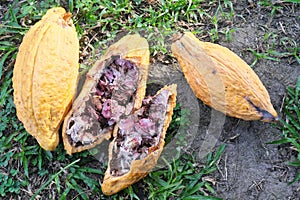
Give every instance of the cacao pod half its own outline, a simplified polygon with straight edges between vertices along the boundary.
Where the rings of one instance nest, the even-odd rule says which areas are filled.
[[[159,157],[163,149],[165,141],[164,140],[167,129],[172,118],[173,110],[176,104],[176,85],[164,86],[154,97],[146,97],[143,101],[142,107],[132,114],[124,117],[118,122],[115,130],[116,136],[109,146],[109,156],[108,167],[106,171],[102,186],[102,192],[107,195],[112,195],[136,182],[146,176],[156,164]]]
[[[18,52],[13,72],[13,77],[14,101],[16,108],[18,118],[22,121],[26,130],[37,139],[41,147],[47,150],[54,150],[59,142],[59,138],[58,131],[63,119],[71,104],[76,89],[79,64],[79,43],[76,31],[71,18],[71,14],[66,12],[62,7],[56,7],[48,10],[41,20],[31,27],[24,37]]]
[[[266,89],[256,74],[247,63],[227,48],[223,47],[219,45],[198,40],[192,33],[188,32],[175,39],[171,47],[172,52],[178,61],[181,68],[189,84],[195,95],[207,105],[230,116],[247,120],[261,120],[267,122],[278,120],[278,116],[271,103],[269,95]]]
[[[70,111],[67,115],[64,122],[62,133],[65,148],[68,154],[82,151],[94,147],[105,139],[111,138],[114,127],[119,120],[121,116],[130,114],[141,106],[146,90],[146,83],[148,75],[150,55],[147,40],[136,34],[125,36],[116,43],[109,47],[106,53],[88,72],[80,94],[75,100]]]

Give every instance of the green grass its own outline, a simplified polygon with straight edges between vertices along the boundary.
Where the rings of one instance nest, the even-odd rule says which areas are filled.
[[[98,167],[90,167],[85,163],[98,163],[88,150],[71,156],[67,156],[61,144],[56,151],[51,152],[41,149],[34,139],[27,133],[19,123],[13,125],[19,130],[9,136],[5,135],[1,135],[0,146],[0,167],[5,170],[0,172],[0,196],[7,197],[20,194],[26,188],[37,188],[31,195],[31,199],[40,196],[46,196],[51,199],[55,196],[49,191],[56,191],[53,193],[61,199],[67,199],[74,194],[82,199],[90,199],[91,197],[104,198],[101,189],[100,183],[103,177],[105,165]],[[165,163],[169,167],[150,174],[151,179],[146,179],[143,184],[148,186],[149,190],[144,192],[149,195],[150,200],[164,197],[169,197],[174,195],[171,191],[157,192],[156,188],[161,188],[167,185],[161,185],[166,178],[170,187],[176,184],[179,189],[185,188],[183,195],[201,196],[205,199],[204,194],[215,193],[210,182],[200,180],[203,176],[216,170],[216,164],[224,149],[222,145],[213,157],[211,152],[207,158],[207,163],[201,167],[197,165],[194,156],[183,155],[181,159],[178,152],[176,160],[172,163]],[[181,111],[179,106],[177,106],[170,128],[169,132],[178,126],[188,123],[187,120],[183,115],[186,111]],[[120,193],[112,196],[111,199],[116,199],[123,198],[127,196],[138,198],[133,189],[135,185]],[[161,174],[163,176],[159,182],[156,182]],[[39,180],[32,181],[38,177],[33,173],[37,173]],[[218,199],[211,196],[210,199]],[[174,181],[170,176],[177,179]],[[156,181],[152,181],[154,177]],[[177,188],[173,188],[173,192]],[[94,154],[98,153],[97,150]]]
[[[191,113],[190,114],[190,110],[184,109],[183,110],[181,104],[177,104],[174,109],[174,112],[172,118],[172,124],[171,122],[168,128],[167,133],[165,140],[166,145],[170,142],[175,138],[177,139],[176,145],[185,146],[188,144],[185,144],[185,135],[183,132],[181,135],[181,131],[186,131],[186,128],[190,125],[190,121],[189,121]]]
[[[0,153],[1,154],[0,163],[1,170],[0,177],[0,196],[4,197],[8,197],[11,195],[18,194],[26,188],[37,188],[38,190],[31,192],[35,193],[33,197],[41,193],[45,194],[49,193],[49,198],[53,198],[49,192],[49,188],[50,183],[56,183],[51,188],[56,191],[55,193],[62,198],[68,195],[71,190],[78,191],[88,190],[92,192],[96,192],[100,190],[100,183],[88,176],[92,174],[97,175],[103,175],[103,170],[86,166],[86,163],[98,163],[89,152],[84,152],[71,156],[67,156],[62,146],[60,145],[55,152],[46,151],[40,148],[28,133],[23,130],[19,133],[16,132],[8,137],[1,136],[0,144],[1,148]],[[83,192],[79,194],[83,199],[88,199],[85,193]]]
[[[295,160],[288,163],[288,165],[296,167],[300,167],[300,75],[296,84],[294,87],[290,86],[287,89],[287,95],[285,99],[283,111],[284,111],[284,117],[280,120],[280,124],[281,124],[280,128],[282,131],[282,139],[275,141],[271,142],[271,144],[287,144],[294,153],[295,157]],[[300,180],[300,173],[299,171],[295,178],[289,183],[293,183],[299,180]]]
[[[201,168],[201,164],[195,158],[195,156],[191,155],[184,154],[183,156],[174,158],[174,163],[169,163],[165,161],[167,167],[151,173],[144,181],[147,186],[147,188],[149,195],[149,199],[166,199],[170,197],[176,197],[182,199],[207,199],[216,200],[221,199],[216,197],[210,196],[207,194],[216,194],[213,188],[213,181],[210,182],[204,177],[217,170],[217,164],[225,148],[225,145],[221,145],[214,154],[210,153],[207,155],[206,162]]]
[[[283,8],[283,4],[281,3],[290,3],[299,4],[300,2],[299,0],[286,0],[280,1],[264,0],[259,0],[257,4],[261,6],[267,8],[265,9],[269,9],[270,13],[270,16],[274,16],[276,13],[277,12],[281,13]]]
[[[255,57],[254,61],[252,62],[251,67],[252,67],[261,59],[265,59],[277,62],[281,62],[281,59],[288,58],[290,57],[295,59],[291,62],[296,62],[300,65],[300,59],[299,55],[300,51],[300,47],[294,39],[287,37],[281,37],[277,34],[272,32],[267,32],[262,39],[261,44],[263,45],[265,50],[261,51],[256,50],[248,47],[248,51],[252,52]],[[279,52],[278,49],[282,49]]]
[[[0,98],[0,198],[16,198],[20,196],[33,199],[42,196],[49,199],[87,199],[94,198],[101,199],[108,198],[103,196],[100,185],[104,174],[105,164],[101,165],[88,151],[69,156],[65,152],[61,143],[55,152],[44,151],[26,131],[17,118],[12,96],[12,71],[18,47],[24,35],[33,24],[40,19],[49,7],[58,6],[60,1],[49,0],[40,2],[30,0],[26,1],[14,1],[1,20],[0,37],[0,53],[1,57],[0,64]],[[159,53],[170,54],[164,37],[171,36],[174,30],[186,30],[176,24],[180,22],[190,23],[199,22],[205,18],[212,18],[205,10],[207,6],[199,11],[199,7],[205,4],[200,0],[189,4],[184,1],[179,1],[174,4],[169,1],[165,1],[161,4],[145,6],[138,1],[104,1],[86,0],[84,1],[69,1],[67,6],[72,12],[81,47],[81,65],[82,75],[89,69],[96,58],[96,54],[105,50],[121,32],[139,32],[147,38],[151,45],[151,55],[155,56]],[[177,183],[179,188],[186,188],[192,181],[196,181],[195,186],[198,190],[192,191],[185,189],[185,195],[203,195],[213,194],[213,190],[209,182],[201,181],[202,175],[194,178],[191,174],[197,171],[205,174],[214,169],[215,163],[210,166],[198,167],[193,166],[194,158],[185,157],[186,163],[181,163],[179,159],[172,163],[168,163],[168,168],[150,174],[158,179],[157,172],[166,177],[168,173],[175,173],[179,174],[178,169],[187,168],[190,174],[181,174],[185,181]],[[177,107],[169,131],[171,136],[175,134],[175,127],[187,125],[185,111],[181,111],[180,107]],[[135,193],[137,185],[132,186],[109,199],[138,199]],[[153,189],[163,187],[148,179],[149,183],[143,180],[143,185]],[[160,194],[150,189],[144,194],[160,198]],[[202,12],[199,19],[197,12]],[[163,195],[171,195],[164,191]],[[211,29],[219,22],[215,22]],[[202,31],[196,30],[200,34]],[[180,139],[183,143],[184,138]]]
[[[69,1],[70,10],[77,14],[74,15],[77,30],[82,37],[85,36],[92,39],[88,42],[95,48],[103,47],[105,50],[107,43],[116,37],[119,32],[127,32],[134,33],[138,32],[144,35],[150,43],[150,52],[154,56],[160,53],[167,54],[171,54],[167,47],[165,39],[172,37],[174,32],[188,30],[192,31],[196,34],[201,34],[205,29],[209,38],[213,41],[219,40],[219,34],[224,34],[229,41],[234,30],[232,27],[219,29],[217,25],[233,19],[234,13],[233,7],[231,1],[211,1],[207,2],[202,0],[192,1],[187,1],[183,0],[173,1],[169,0],[160,2],[154,1],[151,5],[141,1],[110,1],[106,0],[102,1],[89,0],[79,1]],[[203,20],[208,22],[207,26],[197,27],[194,26],[195,23],[199,24]],[[98,39],[91,37],[97,33]],[[213,11],[210,10],[213,6]]]
[[[258,5],[262,5],[261,6],[269,8],[271,10],[270,13],[271,17],[272,15],[273,17],[276,12],[280,12],[282,8],[282,6],[278,5],[272,1],[268,0],[262,0],[264,1],[260,1],[259,0]],[[286,2],[288,2],[287,0]],[[290,2],[292,2],[291,0]]]
[[[254,56],[254,60],[251,64],[251,68],[252,67],[257,64],[258,60],[264,59],[276,62],[280,62],[282,59],[289,58],[293,58],[293,60],[289,63],[296,62],[300,65],[300,56],[299,58],[300,51],[300,47],[296,40],[292,38],[288,37],[283,37],[278,34],[268,30],[267,26],[261,28],[267,29],[266,33],[258,43],[260,44],[260,48],[256,49],[250,48],[246,49],[251,52]],[[284,5],[280,2],[268,0],[257,1],[257,6],[263,9],[267,9],[270,13],[270,17],[274,17],[278,13],[284,13]],[[295,9],[298,9],[300,2],[299,0],[286,0],[285,3],[291,3],[288,5],[295,5]]]
[[[50,7],[62,5],[72,12],[81,47],[80,63],[82,75],[88,70],[94,62],[120,34],[129,33],[139,33],[148,39],[150,46],[151,56],[155,57],[161,54],[171,56],[169,46],[173,33],[179,31],[191,31],[205,40],[215,42],[222,40],[232,41],[232,33],[236,30],[233,21],[240,17],[236,13],[233,1],[226,0],[222,1],[215,0],[207,1],[201,0],[191,1],[177,0],[153,1],[153,3],[146,3],[139,0],[132,1],[84,0],[70,0],[66,1],[52,0],[39,1],[33,0],[22,1],[18,0],[12,3],[9,8],[0,19],[0,133],[0,198],[6,199],[22,197],[37,197],[42,196],[49,199],[105,199],[101,191],[101,183],[106,165],[97,161],[90,151],[79,153],[72,156],[66,155],[62,145],[58,146],[57,150],[53,152],[44,151],[26,131],[17,118],[12,95],[12,72],[17,49],[21,42],[24,35],[32,25],[40,19]],[[138,191],[143,189],[144,195],[152,199],[163,199],[174,196],[179,199],[217,199],[213,183],[204,178],[215,171],[217,163],[224,149],[224,144],[214,153],[209,153],[205,163],[199,163],[193,155],[184,154],[176,157],[173,162],[166,162],[166,167],[151,173],[146,179],[111,197],[108,199],[139,199]],[[264,41],[270,51],[264,52],[253,51],[258,59],[267,59],[279,61],[286,57],[293,57],[299,64],[299,47],[295,40],[288,38],[280,38],[273,33],[265,36]],[[180,126],[188,126],[187,116],[191,114],[186,110],[182,110],[178,104],[167,137],[168,142],[172,137],[176,137],[176,128]],[[287,113],[289,121],[283,122],[286,135],[285,142],[290,142],[297,150],[296,140],[293,136],[296,132],[287,132],[298,127]],[[271,9],[272,16],[281,8],[266,3],[261,5]],[[287,110],[294,117],[299,115],[299,111]],[[299,153],[297,161],[289,164],[299,166]],[[274,52],[279,47],[285,50],[282,52]],[[184,143],[184,138],[179,138],[179,143]]]

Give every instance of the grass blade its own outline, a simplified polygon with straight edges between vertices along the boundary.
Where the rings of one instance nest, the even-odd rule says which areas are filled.
[[[30,200],[34,200],[39,193],[44,189],[57,177],[64,171],[74,165],[81,160],[79,159],[76,160],[69,164],[58,172],[50,177],[50,179],[40,187],[37,191],[30,199]]]
[[[183,200],[223,200],[220,198],[209,196],[195,195],[193,196],[191,196],[183,198]]]

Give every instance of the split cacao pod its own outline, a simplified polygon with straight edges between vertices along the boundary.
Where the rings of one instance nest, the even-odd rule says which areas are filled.
[[[219,45],[207,42],[203,42],[199,40],[190,32],[186,32],[175,39],[171,47],[173,55],[176,57],[188,83],[196,96],[206,104],[209,106],[230,116],[247,120],[261,120],[267,122],[278,120],[278,116],[271,103],[269,95],[266,89],[252,68],[238,56],[227,48],[223,47]]]
[[[166,131],[172,118],[173,110],[176,104],[176,85],[172,85],[166,86],[159,90],[155,96],[151,97],[146,97],[143,101],[142,107],[132,114],[124,117],[118,123],[115,130],[116,132],[114,140],[109,144],[109,156],[108,167],[106,171],[102,186],[102,192],[107,195],[111,195],[116,193],[145,177],[154,167],[163,150]]]
[[[14,101],[16,108],[18,118],[22,121],[26,130],[37,139],[41,147],[47,150],[54,150],[59,142],[59,136],[58,131],[65,115],[69,108],[76,90],[79,64],[79,43],[76,31],[71,18],[71,13],[67,13],[62,7],[56,7],[48,10],[41,20],[31,27],[24,37],[18,52],[13,72],[13,77]]]
[[[131,113],[140,107],[146,91],[146,83],[148,75],[150,58],[149,46],[147,40],[136,34],[134,35],[127,35],[111,46],[110,46],[105,54],[88,72],[80,93],[73,103],[72,108],[65,118],[62,131],[64,146],[68,154],[70,154],[92,148],[101,143],[105,139],[111,138],[113,130],[120,117]]]

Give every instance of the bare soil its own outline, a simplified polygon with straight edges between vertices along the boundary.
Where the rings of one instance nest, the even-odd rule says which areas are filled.
[[[250,122],[234,119],[228,117],[225,124],[219,141],[227,144],[224,156],[219,165],[221,173],[216,176],[217,182],[217,194],[225,199],[300,199],[300,186],[299,182],[292,185],[287,184],[295,176],[297,169],[287,166],[287,162],[296,159],[288,148],[288,146],[266,144],[279,138],[280,132],[275,126],[260,122]],[[236,24],[237,30],[233,35],[233,39],[231,43],[220,43],[231,49],[238,54],[250,64],[253,59],[253,55],[244,50],[250,47],[258,50],[266,47],[261,44],[265,33],[272,32],[278,34],[279,38],[288,37],[293,38],[299,45],[300,21],[294,16],[299,16],[300,12],[299,7],[294,11],[289,7],[284,7],[281,14],[277,12],[276,17],[272,17],[266,11],[258,8],[250,10],[248,16],[244,15],[242,10],[246,11],[244,5],[240,5],[241,11],[247,22]],[[298,63],[286,57],[279,62],[265,60],[261,60],[255,65],[254,70],[258,75],[266,87],[270,95],[273,105],[281,117],[282,115],[281,110],[286,91],[285,90],[288,85],[294,85],[300,73],[300,67]],[[282,49],[275,49],[281,53]]]
[[[216,196],[226,199],[237,199],[241,200],[258,199],[264,200],[287,199],[300,199],[300,186],[299,182],[289,185],[288,184],[300,169],[288,166],[287,162],[295,159],[293,152],[286,145],[272,145],[267,143],[280,138],[280,131],[273,125],[257,121],[245,121],[225,116],[221,113],[213,110],[194,97],[175,59],[155,57],[151,61],[151,70],[149,78],[149,87],[154,83],[156,89],[165,84],[178,83],[178,102],[182,103],[184,109],[191,109],[190,126],[186,133],[188,147],[186,151],[202,152],[208,131],[221,131],[213,146],[208,149],[204,149],[204,154],[222,143],[226,143],[226,149],[218,165],[219,169],[211,178],[215,181]],[[236,53],[248,63],[252,63],[256,57],[246,49],[251,48],[261,52],[266,51],[268,43],[263,41],[264,35],[271,32],[277,34],[279,38],[288,37],[300,44],[300,11],[299,7],[291,4],[283,4],[281,11],[277,11],[275,15],[271,16],[271,10],[258,5],[252,1],[235,1],[234,6],[236,16],[231,27],[237,28],[232,37],[232,41],[226,42],[225,37],[221,35],[217,43],[227,47]],[[300,74],[300,65],[291,57],[283,57],[280,62],[271,61],[264,59],[259,60],[253,69],[257,73],[269,92],[273,104],[279,115],[283,116],[281,110],[286,92],[286,86],[295,84],[297,78]],[[170,142],[166,147],[166,151],[175,147],[174,142]],[[275,46],[275,50],[281,52],[285,50],[279,46]],[[209,41],[209,36],[198,36],[204,40]],[[218,119],[226,120],[218,125]],[[170,153],[163,155],[173,157]]]
[[[287,162],[296,159],[289,148],[283,145],[272,145],[267,143],[275,140],[280,137],[280,131],[273,125],[257,121],[252,122],[235,119],[227,116],[218,142],[226,143],[226,150],[219,164],[219,173],[213,177],[216,181],[217,196],[227,199],[269,199],[300,199],[300,186],[299,182],[288,186],[288,182],[292,180],[296,173],[297,169],[287,166]],[[237,29],[233,34],[232,42],[218,42],[222,45],[228,47],[250,64],[254,60],[254,56],[248,51],[244,51],[248,48],[252,48],[261,51],[265,50],[266,46],[263,42],[264,35],[270,32],[278,34],[279,38],[288,37],[293,38],[299,44],[300,27],[299,20],[295,16],[299,16],[300,12],[299,7],[296,13],[288,7],[284,7],[281,14],[276,13],[276,17],[271,17],[269,11],[258,8],[251,9],[244,3],[238,3],[236,9],[246,19],[234,25]],[[282,116],[281,109],[286,91],[287,85],[294,85],[300,73],[300,67],[298,63],[287,58],[283,58],[280,62],[261,60],[254,66],[254,70],[263,82],[269,93],[273,104],[280,116]],[[206,121],[210,121],[210,114],[200,118],[199,123],[199,131],[203,136],[208,126]],[[209,109],[199,101],[200,113],[209,113]],[[201,134],[194,144],[194,147],[201,146]],[[274,49],[280,53],[283,49]]]
[[[299,181],[289,186],[288,184],[295,176],[299,169],[288,166],[287,162],[295,160],[295,156],[287,145],[273,145],[268,143],[276,140],[280,138],[280,131],[276,124],[270,124],[257,121],[244,121],[230,117],[226,117],[222,114],[209,108],[200,101],[195,99],[182,74],[176,61],[168,64],[153,60],[149,80],[158,83],[161,85],[174,83],[178,83],[178,102],[182,104],[185,109],[190,109],[192,114],[190,115],[191,125],[187,131],[187,140],[189,147],[187,151],[202,152],[200,156],[202,157],[204,143],[207,139],[207,132],[211,131],[212,135],[219,136],[215,145],[217,146],[221,143],[225,143],[226,147],[225,151],[219,163],[219,172],[214,174],[211,178],[216,181],[215,189],[216,187],[217,196],[226,199],[237,199],[241,200],[258,199],[264,200],[287,199],[300,199],[300,186]],[[250,7],[252,5],[243,1],[235,4],[235,10],[237,15],[242,16],[243,19],[237,17],[233,26],[237,30],[233,33],[231,42],[226,42],[222,39],[215,42],[229,48],[250,64],[256,59],[251,52],[246,50],[249,48],[255,49],[259,52],[265,52],[271,43],[263,40],[264,36],[271,32],[277,34],[279,39],[285,37],[293,38],[299,45],[300,25],[300,21],[297,17],[300,13],[300,7],[284,6],[280,13],[271,17],[270,10],[260,7]],[[269,92],[274,107],[280,116],[283,115],[282,108],[287,86],[294,85],[300,73],[300,67],[298,63],[290,57],[285,58],[281,58],[280,62],[263,59],[259,60],[253,68]],[[170,142],[171,147],[166,146],[165,156],[170,153],[170,150],[175,147]],[[273,49],[281,53],[285,50],[279,45]],[[222,122],[225,117],[225,123],[219,124],[213,120],[221,119]],[[211,149],[204,149],[204,153],[209,151]],[[220,130],[222,134],[214,133]],[[209,147],[214,148],[214,145]]]

